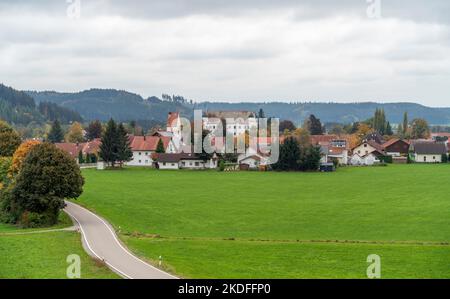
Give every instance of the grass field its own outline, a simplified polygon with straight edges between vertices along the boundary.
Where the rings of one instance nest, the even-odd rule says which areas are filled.
[[[110,271],[107,267],[92,260],[85,252],[82,247],[80,234],[72,231],[36,232],[37,231],[61,228],[71,226],[72,222],[66,214],[61,214],[60,223],[53,227],[45,229],[21,229],[10,225],[0,224],[0,278],[66,278],[66,270],[69,264],[65,261],[68,255],[75,254],[79,255],[81,259],[81,278],[118,278],[118,276]]]
[[[367,265],[366,259],[369,254],[379,254],[382,258],[383,277],[450,277],[450,203],[449,192],[450,165],[392,165],[388,167],[358,168],[343,168],[335,173],[275,173],[243,172],[233,173],[182,171],[158,171],[146,169],[128,169],[121,171],[83,170],[86,181],[85,191],[79,202],[105,217],[121,230],[123,239],[134,251],[152,260],[162,255],[165,266],[183,277],[238,277],[290,277],[365,277]]]

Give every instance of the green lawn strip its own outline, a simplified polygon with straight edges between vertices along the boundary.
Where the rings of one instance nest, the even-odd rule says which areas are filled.
[[[123,237],[126,244],[139,255],[144,256],[156,263],[161,255],[163,268],[181,274],[186,278],[367,278],[366,271],[368,266],[367,257],[371,254],[378,254],[381,258],[381,272],[382,278],[450,278],[450,247],[444,246],[357,244],[272,242],[209,240],[174,240],[131,237]]]
[[[66,261],[68,255],[75,254],[79,255],[81,259],[81,278],[118,278],[118,276],[112,272],[104,265],[95,261],[87,255],[82,247],[81,242],[80,234],[73,232],[49,232],[40,234],[0,236],[0,278],[66,278],[66,270],[69,264]]]

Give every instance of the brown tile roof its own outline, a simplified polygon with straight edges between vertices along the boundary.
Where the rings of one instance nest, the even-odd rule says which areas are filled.
[[[384,149],[398,142],[404,142],[408,144],[410,144],[410,142],[409,141],[397,138],[394,138],[382,144],[382,146]]]
[[[367,140],[367,143],[378,151],[381,152],[383,152],[384,149],[382,145],[378,143],[373,140],[369,140],[368,142]]]

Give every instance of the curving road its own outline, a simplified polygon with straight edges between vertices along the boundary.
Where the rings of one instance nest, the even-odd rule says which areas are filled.
[[[66,202],[67,206],[64,210],[76,223],[81,230],[84,248],[90,255],[103,261],[115,272],[125,278],[132,279],[175,279],[177,278],[143,261],[135,256],[125,248],[117,237],[111,225],[103,219],[86,209],[80,206],[70,202]]]

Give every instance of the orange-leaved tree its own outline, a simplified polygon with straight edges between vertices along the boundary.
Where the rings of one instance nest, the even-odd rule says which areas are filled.
[[[14,176],[18,174],[22,165],[24,160],[31,149],[36,145],[42,143],[39,141],[30,140],[25,142],[21,144],[15,152],[13,156],[12,163],[10,169],[10,175]]]

